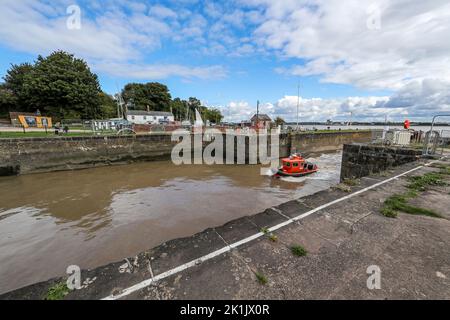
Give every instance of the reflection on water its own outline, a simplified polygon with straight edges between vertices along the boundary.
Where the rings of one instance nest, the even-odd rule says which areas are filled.
[[[260,176],[260,166],[175,166],[168,162],[141,163],[124,166],[98,168],[79,171],[50,173],[13,177],[0,178],[0,293],[63,274],[68,265],[75,264],[85,268],[91,268],[134,255],[171,239],[188,236],[210,227],[221,225],[236,218],[257,213],[269,207],[325,189],[339,181],[341,154],[326,154],[311,160],[317,162],[321,169],[318,174],[302,179],[290,178],[274,179],[269,176]]]

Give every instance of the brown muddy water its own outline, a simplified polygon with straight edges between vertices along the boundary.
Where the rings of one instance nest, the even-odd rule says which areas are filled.
[[[66,172],[60,172],[0,178],[0,294],[25,286],[65,274],[68,265],[77,265],[83,268],[93,268],[132,256],[172,239],[189,236],[211,227],[219,226],[234,219],[260,212],[267,208],[323,190],[339,182],[341,153],[321,155],[309,160],[317,162],[321,169],[318,174],[305,178],[272,179],[269,173],[265,176],[260,175],[260,166],[175,166],[168,162],[153,162]]]

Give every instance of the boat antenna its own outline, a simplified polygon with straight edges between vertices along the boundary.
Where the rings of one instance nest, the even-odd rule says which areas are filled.
[[[118,118],[124,119],[123,108],[123,99],[121,91],[117,82],[118,81],[116,81],[117,97],[117,112]]]

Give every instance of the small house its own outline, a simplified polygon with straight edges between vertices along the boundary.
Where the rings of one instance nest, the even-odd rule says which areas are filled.
[[[175,120],[173,113],[169,112],[152,111],[130,110],[127,113],[127,119],[129,123],[136,124],[166,124],[173,123]]]
[[[263,128],[270,128],[272,124],[272,119],[266,114],[261,114],[257,115],[254,115],[251,119],[251,121],[252,127]]]

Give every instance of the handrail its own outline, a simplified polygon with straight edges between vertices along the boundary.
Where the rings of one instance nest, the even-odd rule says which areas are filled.
[[[433,121],[432,121],[430,133],[427,138],[426,145],[425,144],[423,155],[430,155],[430,150],[429,145],[431,136],[434,130],[434,127],[436,119],[440,117],[450,117],[450,114],[438,114],[440,115],[436,115],[433,117]]]

